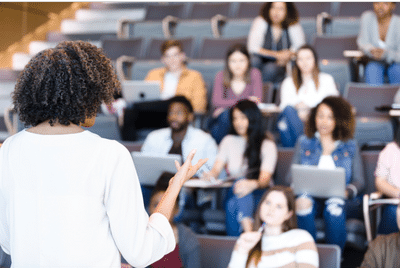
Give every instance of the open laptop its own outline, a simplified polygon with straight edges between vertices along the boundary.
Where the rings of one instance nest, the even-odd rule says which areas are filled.
[[[157,155],[142,154],[141,152],[133,152],[131,153],[133,160],[138,176],[140,184],[148,186],[155,186],[161,174],[165,172],[169,172],[175,174],[177,171],[175,164],[175,159],[182,165],[182,159],[181,155],[171,154],[163,156]]]
[[[316,166],[294,164],[291,166],[292,176],[292,187],[296,196],[305,193],[318,198],[323,198],[338,197],[345,198],[346,181],[345,174],[345,169],[341,167],[332,170],[324,169],[320,169]]]
[[[122,82],[122,95],[127,103],[134,103],[160,100],[161,98],[160,85],[160,81],[154,81],[132,80],[126,80]]]

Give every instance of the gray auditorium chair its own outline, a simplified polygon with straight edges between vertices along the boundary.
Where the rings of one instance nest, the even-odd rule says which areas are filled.
[[[243,19],[249,19],[249,18],[253,19],[259,15],[261,7],[266,3],[263,2],[240,2],[237,12],[232,18]]]
[[[231,45],[239,43],[244,44],[246,44],[247,38],[248,37],[244,37],[240,38],[221,38],[217,39],[213,38],[204,38],[197,58],[200,59],[225,59],[227,50],[228,50]]]
[[[301,18],[308,18],[306,17],[316,18],[317,15],[323,12],[331,13],[331,2],[295,2],[295,5],[298,11],[300,19]]]
[[[169,27],[170,31],[166,32],[166,36],[170,36],[173,38],[180,39],[189,38],[189,37],[194,39],[193,50],[193,57],[195,58],[197,55],[203,38],[212,38],[213,34],[211,26],[211,21],[206,19],[200,20],[189,19],[185,20],[178,20],[173,27]]]
[[[328,36],[330,35],[318,36],[314,36],[312,45],[315,49],[319,58],[319,59],[338,60],[342,60],[347,59],[343,55],[344,50],[358,50],[356,39],[357,41],[357,35],[351,36]]]
[[[193,19],[210,19],[214,16],[218,14],[220,14],[224,16],[229,16],[230,6],[230,2],[214,3],[205,3],[195,2],[192,6],[192,8],[189,14],[188,18]]]
[[[98,134],[100,137],[108,139],[117,140],[121,140],[120,132],[119,130],[117,117],[112,115],[105,115],[101,114],[96,117],[96,119],[95,124],[91,127],[87,128],[83,128],[93,133]]]
[[[399,85],[390,85],[388,84],[380,86],[372,86],[362,83],[349,83],[344,93],[344,97],[355,107],[357,120],[356,127],[355,137],[358,141],[360,148],[364,145],[369,145],[379,143],[383,146],[387,143],[393,140],[393,127],[387,112],[380,112],[375,109],[384,106],[389,106],[393,103],[394,97],[399,88]]]
[[[135,61],[132,67],[130,76],[132,80],[144,80],[150,70],[157,68],[163,67],[164,66],[161,61],[157,60],[137,60],[139,61]]]
[[[128,56],[136,58],[142,58],[142,42],[143,42],[141,38],[124,39],[110,38],[102,38],[102,47],[106,55],[113,61],[117,60],[121,56]]]
[[[148,5],[146,9],[146,14],[145,19],[146,21],[153,20],[162,20],[167,16],[173,16],[182,19],[186,18],[185,17],[185,4],[183,3],[179,3],[178,4],[174,4],[152,5]]]
[[[351,69],[348,61],[346,60],[332,60],[322,59],[324,60],[319,60],[319,68],[321,72],[324,72],[329,74],[332,75],[338,87],[338,91],[342,96],[344,92],[347,84],[352,81],[351,73]]]

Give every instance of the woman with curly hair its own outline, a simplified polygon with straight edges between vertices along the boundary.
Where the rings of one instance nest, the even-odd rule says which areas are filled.
[[[12,96],[16,111],[27,128],[8,138],[0,148],[0,245],[5,252],[11,255],[13,267],[121,267],[120,252],[131,265],[142,267],[159,259],[175,247],[174,235],[168,220],[172,212],[172,208],[183,183],[202,165],[202,161],[192,167],[190,163],[193,153],[173,178],[155,213],[149,217],[144,207],[139,183],[133,162],[128,150],[116,141],[104,139],[82,128],[93,124],[101,103],[111,104],[114,93],[121,88],[110,61],[99,48],[82,41],[61,42],[56,48],[42,51],[29,62],[20,76]]]
[[[364,178],[362,162],[359,148],[357,142],[353,138],[355,126],[355,118],[352,110],[352,106],[343,98],[334,96],[330,96],[323,99],[321,103],[311,110],[305,128],[305,136],[302,136],[298,139],[292,161],[292,164],[312,165],[317,166],[322,169],[334,169],[337,167],[341,167],[345,169],[346,184],[346,199],[335,197],[327,199],[315,198],[307,194],[300,195],[296,201],[296,211],[299,227],[310,232],[316,241],[316,233],[315,218],[323,216],[326,230],[325,241],[330,244],[336,244],[340,246],[343,252],[346,241],[346,217],[357,218],[361,213],[361,202],[362,197],[361,192],[364,186]]]

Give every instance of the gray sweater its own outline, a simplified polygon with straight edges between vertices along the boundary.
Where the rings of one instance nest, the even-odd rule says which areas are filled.
[[[359,49],[363,51],[365,55],[371,56],[370,51],[373,47],[383,48],[379,44],[380,41],[377,18],[374,12],[370,11],[366,11],[361,15],[360,32],[358,36],[357,42]],[[383,57],[387,63],[400,62],[400,17],[396,15],[392,15],[392,16],[385,40],[386,46],[386,51]]]

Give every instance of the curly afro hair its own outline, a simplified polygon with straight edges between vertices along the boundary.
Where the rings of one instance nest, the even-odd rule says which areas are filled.
[[[48,120],[52,127],[56,122],[67,126],[71,123],[79,125],[87,118],[96,116],[102,102],[109,104],[113,101],[114,94],[121,92],[121,86],[110,60],[101,49],[87,42],[79,41],[67,41],[59,43],[54,49],[48,49],[39,53],[28,63],[19,77],[12,96],[15,112],[19,114],[20,120],[27,126],[35,126]]]

